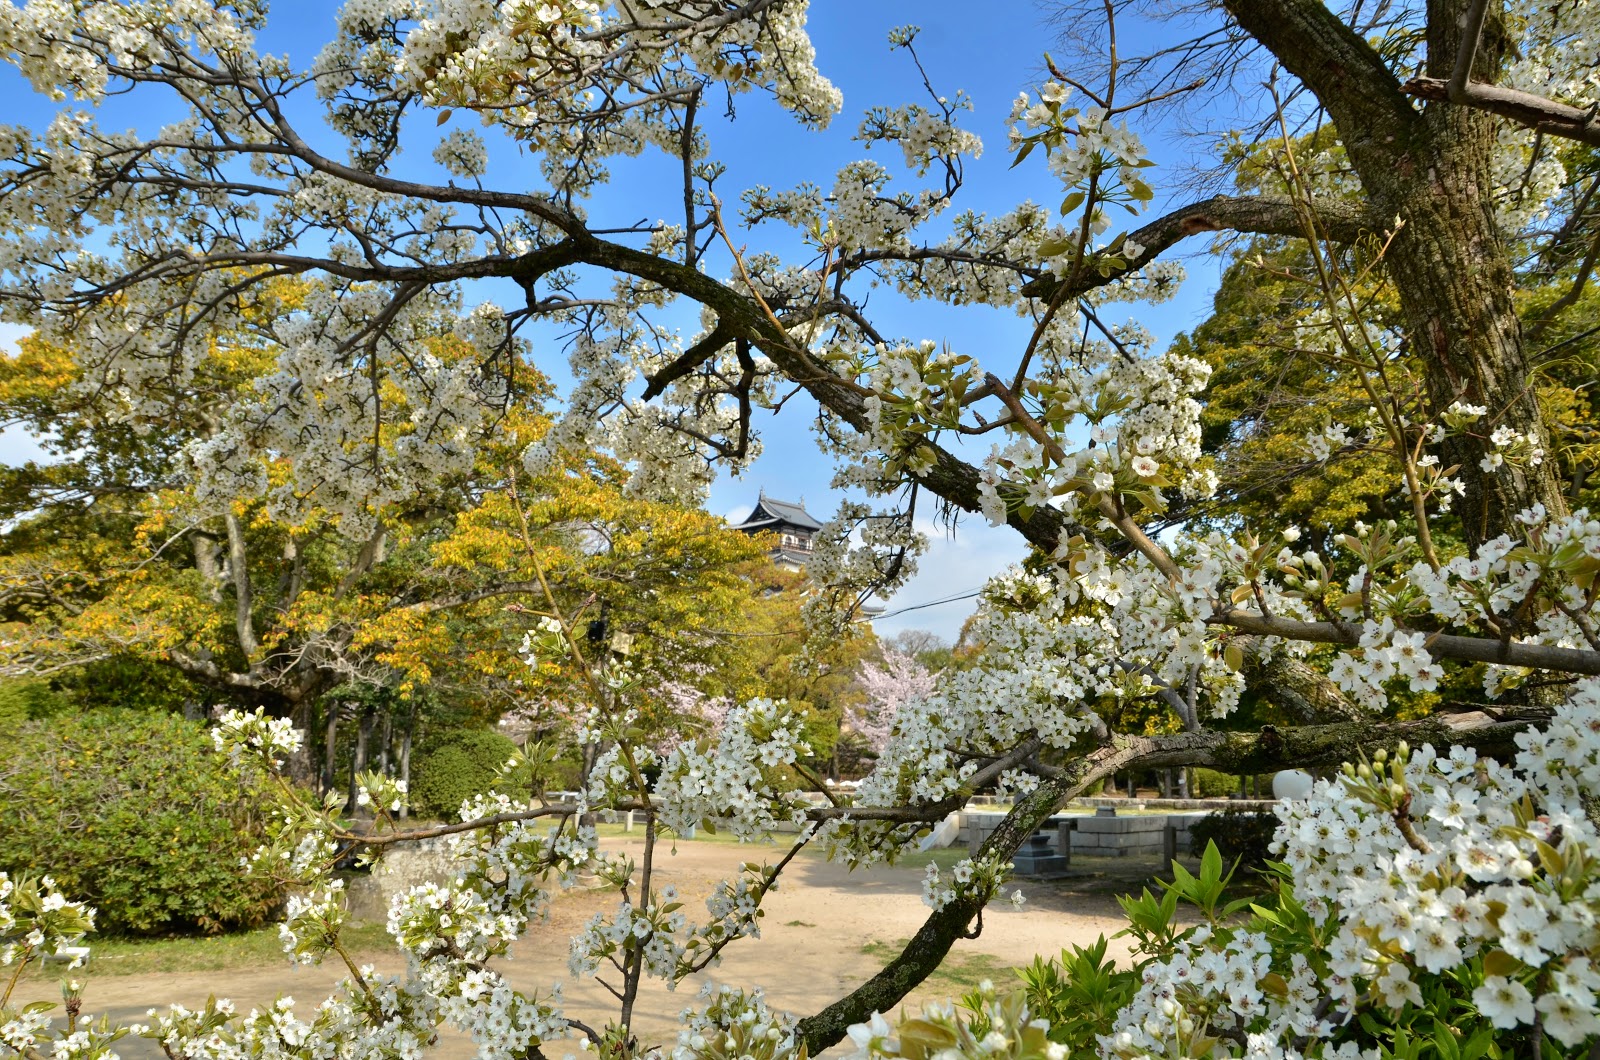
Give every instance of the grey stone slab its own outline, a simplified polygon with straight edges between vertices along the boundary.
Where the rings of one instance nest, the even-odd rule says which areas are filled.
[[[1165,818],[1156,816],[1146,817],[1084,818],[1077,825],[1079,833],[1114,834],[1122,834],[1152,832],[1160,832],[1165,825]]]

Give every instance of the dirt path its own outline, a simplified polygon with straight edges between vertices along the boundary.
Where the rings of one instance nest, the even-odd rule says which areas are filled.
[[[818,859],[804,857],[794,862],[767,901],[761,939],[741,940],[728,948],[722,966],[670,993],[656,983],[646,984],[633,1025],[644,1040],[670,1042],[675,1036],[681,1010],[693,1002],[704,980],[764,986],[774,1007],[804,1014],[814,1013],[867,979],[921,926],[928,909],[920,902],[921,871],[896,867],[853,873]],[[1073,943],[1086,944],[1121,927],[1120,909],[1109,895],[1077,894],[1057,885],[1024,882],[1029,901],[1020,910],[1001,903],[986,912],[981,937],[959,942],[946,966],[958,974],[997,974]],[[336,967],[295,968],[285,963],[271,967],[223,972],[88,977],[84,1011],[122,1021],[141,1020],[148,1009],[175,1002],[195,1007],[213,993],[232,998],[241,1012],[270,1003],[281,994],[292,995],[306,1012],[327,996],[340,976]],[[593,980],[574,982],[566,976],[567,940],[589,917],[616,901],[612,892],[577,892],[558,898],[550,922],[532,929],[501,968],[517,987],[545,992],[555,980],[563,981],[568,1013],[598,1027],[615,1015],[614,1000]],[[657,855],[658,880],[676,885],[692,917],[713,885],[755,854],[750,848],[720,843],[682,843],[674,856]],[[912,1000],[950,996],[964,988],[948,974],[925,983]],[[52,980],[34,980],[20,987],[21,1001],[60,999]],[[463,1037],[444,1042],[434,1055],[447,1060],[469,1057],[474,1049]],[[399,971],[404,965],[393,953],[362,955],[384,973]],[[156,1055],[147,1042],[123,1040],[119,1053],[138,1060]],[[607,845],[638,857],[643,845],[624,841]],[[552,1042],[546,1055],[560,1058],[567,1050]]]

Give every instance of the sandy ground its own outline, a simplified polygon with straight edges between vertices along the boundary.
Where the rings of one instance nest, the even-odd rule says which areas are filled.
[[[921,871],[890,867],[852,873],[816,858],[802,857],[791,864],[778,888],[767,898],[761,938],[738,941],[726,950],[723,965],[708,974],[718,982],[763,986],[773,1006],[803,1015],[816,1012],[873,975],[884,963],[884,944],[897,947],[920,927],[928,910],[920,901]],[[252,970],[119,976],[88,975],[83,1010],[121,1022],[140,1020],[149,1008],[178,1002],[195,1008],[213,994],[232,998],[242,1012],[288,993],[307,1011],[327,995],[340,975],[336,967],[296,968],[286,963]],[[958,942],[951,955],[956,964],[982,954],[998,967],[1024,965],[1039,953],[1053,955],[1069,944],[1087,944],[1122,927],[1119,907],[1109,893],[1086,893],[1071,883],[1022,882],[1029,901],[1020,910],[1001,903],[986,912],[980,938]],[[569,1015],[598,1027],[615,1016],[615,1002],[593,979],[575,983],[566,976],[567,940],[593,913],[614,903],[614,891],[570,893],[558,899],[550,922],[533,929],[501,967],[516,986],[546,992],[553,981],[562,980]],[[691,918],[716,881],[737,871],[738,863],[762,855],[748,847],[717,843],[684,843],[672,857],[657,853],[658,882],[676,884]],[[672,1041],[682,1009],[693,1002],[705,976],[669,992],[655,982],[647,983],[635,1014],[634,1029],[646,1041]],[[59,1000],[59,986],[50,978],[23,982],[12,1001]],[[475,1051],[466,1039],[455,1035],[434,1053],[445,1060],[469,1057]],[[119,1050],[128,1059],[157,1056],[150,1042],[124,1039]],[[911,1000],[948,996],[951,985],[935,982],[924,985]],[[387,954],[361,955],[383,971],[398,971],[402,962]],[[545,1053],[556,1058],[569,1051],[551,1042]],[[628,841],[607,845],[628,852]],[[632,844],[636,860],[643,844]]]

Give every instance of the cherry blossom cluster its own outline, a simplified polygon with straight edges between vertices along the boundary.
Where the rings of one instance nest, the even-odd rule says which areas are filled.
[[[926,700],[935,693],[936,678],[913,657],[905,653],[890,650],[885,651],[882,665],[869,661],[863,663],[855,679],[866,696],[866,704],[851,708],[850,728],[864,738],[872,751],[881,752],[886,745],[893,729],[896,716],[905,704],[919,700]]]
[[[1186,938],[1171,959],[1146,967],[1143,988],[1107,1045],[1121,1057],[1162,1056],[1212,1039],[1248,1040],[1250,1056],[1366,1056],[1339,1039],[1365,1007],[1394,1013],[1425,1004],[1423,990],[1440,977],[1467,975],[1470,999],[1477,1016],[1503,1032],[1535,1024],[1563,1047],[1574,1050],[1600,1034],[1597,1012],[1600,888],[1592,859],[1600,840],[1582,805],[1583,794],[1600,776],[1600,682],[1581,681],[1547,730],[1524,733],[1514,765],[1504,766],[1459,747],[1438,753],[1430,746],[1383,757],[1318,785],[1308,800],[1283,805],[1277,842],[1289,871],[1284,881],[1295,908],[1303,909],[1318,942],[1298,953],[1289,948],[1295,936],[1288,920],[1200,928]]]
[[[947,873],[935,863],[930,863],[925,871],[922,887],[922,902],[935,911],[941,910],[958,899],[975,898],[985,905],[991,896],[1001,893],[1000,884],[1008,877],[1012,867],[1011,863],[992,856],[977,859],[966,858],[956,863]],[[1014,906],[1021,906],[1024,901],[1023,891],[1016,889],[1011,892],[1010,900]]]
[[[640,908],[624,901],[610,913],[596,913],[580,932],[572,936],[569,946],[569,970],[574,977],[592,976],[608,961],[620,970],[625,953],[637,952],[647,975],[667,981],[669,988],[675,985],[685,950],[683,943],[676,939],[688,923],[670,888],[663,888],[658,900]]]
[[[1006,444],[993,446],[980,485],[984,514],[997,526],[1009,512],[1051,505],[1071,515],[1104,495],[1159,511],[1167,504],[1163,490],[1175,486],[1184,496],[1207,497],[1217,488],[1214,472],[1200,464],[1199,393],[1209,376],[1209,368],[1199,360],[1171,353],[1156,357],[1126,357],[1113,354],[1095,370],[1069,372],[1034,384],[1041,422],[1084,422],[1088,427],[1090,445],[1058,456],[1034,438],[1014,433]]]
[[[771,1011],[761,989],[742,990],[728,985],[708,982],[699,995],[705,1007],[685,1009],[682,1014],[683,1026],[671,1055],[673,1060],[790,1060],[803,1054],[796,1034],[797,1022],[791,1015]]]
[[[213,743],[218,751],[228,756],[236,768],[246,762],[270,772],[280,768],[285,758],[300,749],[302,735],[289,718],[268,718],[264,708],[258,707],[254,712],[230,711],[224,714],[212,731]]]
[[[65,948],[79,945],[84,935],[93,930],[94,911],[82,903],[71,901],[59,891],[51,877],[16,877],[0,871],[0,967],[29,963],[38,958],[57,955]]]
[[[653,792],[660,804],[662,822],[672,830],[686,835],[706,821],[744,840],[769,836],[780,823],[803,825],[807,803],[799,793],[781,789],[774,774],[775,768],[794,763],[799,755],[808,754],[802,717],[783,703],[758,698],[729,711],[717,742],[682,743],[665,756]]]
[[[1019,94],[1012,107],[1011,145],[1021,159],[1041,145],[1047,153],[1049,169],[1069,192],[1060,212],[1066,215],[1088,200],[1092,183],[1095,201],[1088,202],[1087,229],[1096,236],[1110,227],[1110,218],[1104,207],[1112,203],[1145,204],[1155,195],[1137,171],[1152,165],[1138,136],[1124,124],[1109,123],[1107,108],[1096,103],[1082,107],[1068,105],[1072,89],[1052,79],[1040,87],[1037,103],[1026,92]],[[1138,260],[1131,247],[1120,247],[1127,261]],[[1077,246],[1062,248],[1076,256]]]

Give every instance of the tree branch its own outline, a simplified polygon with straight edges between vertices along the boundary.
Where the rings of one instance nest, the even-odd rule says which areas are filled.
[[[1381,55],[1359,34],[1343,21],[1338,12],[1318,0],[1224,0],[1223,5],[1241,27],[1274,55],[1284,67],[1310,89],[1324,106],[1347,144],[1402,143],[1419,124],[1419,116]]]
[[[1569,674],[1600,675],[1600,652],[1537,644],[1427,632],[1425,648],[1433,657],[1549,670]],[[1302,621],[1237,610],[1231,610],[1207,619],[1210,624],[1227,626],[1250,633],[1299,641],[1353,646],[1359,643],[1361,632],[1359,627],[1343,623]]]
[[[765,314],[755,299],[694,268],[626,246],[589,237],[574,238],[578,258],[588,264],[608,268],[653,282],[709,307],[718,317],[718,328],[726,326],[734,336],[749,340],[789,379],[805,388],[824,408],[860,431],[867,426],[863,392],[854,382],[839,375],[794,342],[782,328]],[[978,470],[930,440],[936,455],[934,467],[916,480],[957,508],[974,513],[981,511]],[[1026,519],[1012,513],[1007,521],[1032,544],[1046,551],[1052,550],[1063,533],[1072,534],[1078,530],[1053,508],[1042,506]]]
[[[224,518],[228,538],[229,558],[229,573],[235,592],[235,627],[240,649],[249,665],[253,666],[260,649],[260,643],[254,628],[252,587],[248,565],[248,552],[243,530],[235,514],[230,510]]]
[[[1432,101],[1447,101],[1495,114],[1535,131],[1600,147],[1600,118],[1595,107],[1579,108],[1530,93],[1495,85],[1469,82],[1463,86],[1458,98],[1451,99],[1449,82],[1438,78],[1416,77],[1401,85],[1403,91],[1419,98]]]
[[[1102,274],[1091,259],[1078,273],[1078,277],[1069,290],[1059,294],[1063,282],[1057,277],[1040,278],[1023,286],[1022,294],[1046,301],[1074,297],[1127,275],[1182,240],[1203,233],[1224,231],[1303,238],[1305,226],[1293,200],[1278,196],[1217,196],[1178,208],[1128,234],[1127,239],[1145,248],[1138,261]],[[1310,206],[1330,239],[1345,243],[1353,242],[1365,232],[1382,231],[1385,222],[1353,203],[1319,199]],[[1121,247],[1109,249],[1114,254]]]

